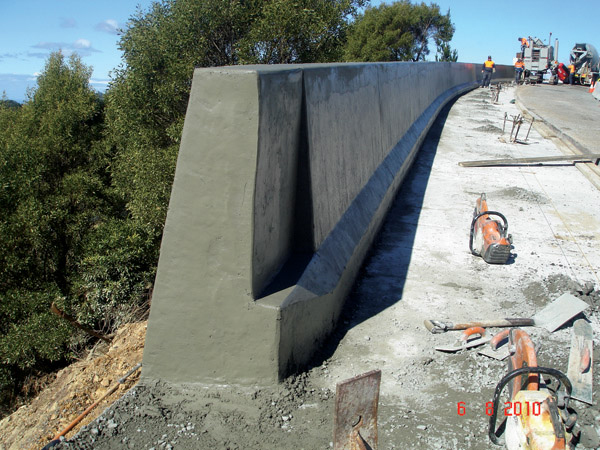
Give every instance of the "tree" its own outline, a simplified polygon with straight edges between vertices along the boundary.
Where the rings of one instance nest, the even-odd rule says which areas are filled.
[[[356,15],[358,9],[366,5],[366,0],[273,0],[268,2],[264,2],[256,20],[252,23],[249,33],[240,42],[240,57],[243,62],[266,64],[292,63],[329,62],[341,59],[347,29],[349,25],[348,20]]]
[[[33,91],[29,95],[28,101],[19,109],[0,108],[0,186],[0,363],[0,392],[9,392],[26,375],[42,371],[67,358],[72,331],[49,312],[50,302],[63,298],[72,299],[72,281],[76,279],[81,251],[87,235],[104,219],[112,208],[107,170],[110,158],[100,144],[102,128],[102,104],[89,85],[90,71],[75,54],[66,61],[61,52],[50,55]]]
[[[457,50],[451,50],[449,44],[444,43],[439,46],[438,51],[436,55],[436,61],[441,62],[458,62],[458,55]]]
[[[389,5],[385,4],[372,8],[367,8],[363,15],[358,17],[349,32],[344,56],[347,61],[423,61],[430,52],[429,44],[432,40],[439,50],[451,40],[454,32],[454,26],[450,19],[450,10],[442,16],[438,5],[434,3],[428,6],[424,3],[413,5],[407,0],[402,0]]]

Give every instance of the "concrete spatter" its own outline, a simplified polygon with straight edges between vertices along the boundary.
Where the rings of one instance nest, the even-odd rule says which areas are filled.
[[[480,89],[460,98],[434,126],[414,165],[414,175],[405,181],[342,316],[339,327],[313,363],[313,369],[279,387],[255,389],[230,386],[175,386],[159,384],[142,386],[126,400],[118,403],[102,420],[78,436],[71,448],[111,449],[115,448],[240,449],[328,449],[333,434],[333,395],[336,383],[375,368],[383,370],[379,414],[379,449],[488,449],[486,403],[491,401],[495,385],[507,371],[506,364],[469,352],[444,354],[433,351],[435,345],[454,343],[458,333],[431,335],[422,325],[424,319],[466,320],[505,317],[530,317],[567,290],[593,305],[586,313],[597,337],[600,329],[597,251],[585,246],[585,236],[594,236],[600,227],[596,209],[600,196],[573,166],[463,169],[456,164],[461,160],[495,158],[499,155],[529,156],[559,153],[555,147],[532,131],[530,146],[503,143],[489,133],[464,130],[472,117],[479,115],[480,109],[466,100],[488,94]],[[489,206],[507,215],[516,257],[505,266],[490,266],[468,252],[469,227],[476,198],[482,192],[488,192]],[[539,364],[566,370],[571,329],[567,326],[552,334],[537,328],[526,329],[537,345]],[[569,248],[555,235],[558,225],[547,219],[551,208],[570,217],[584,211],[593,217],[586,219],[587,229],[573,234],[581,248]],[[573,401],[586,432],[582,440],[592,446],[600,413],[597,406],[587,407]],[[501,92],[501,105],[493,105],[496,123],[501,123],[505,111],[516,115],[509,90]],[[594,386],[600,381],[600,367],[597,349],[594,362]],[[465,416],[458,415],[457,402],[464,402]]]

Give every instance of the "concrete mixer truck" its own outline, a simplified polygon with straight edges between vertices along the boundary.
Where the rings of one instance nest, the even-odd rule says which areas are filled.
[[[598,52],[593,45],[586,43],[577,43],[570,52],[570,60],[575,66],[574,82],[583,85],[589,85],[597,80],[600,69],[600,60]]]

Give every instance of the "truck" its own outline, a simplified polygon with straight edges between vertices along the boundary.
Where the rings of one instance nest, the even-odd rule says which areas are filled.
[[[600,60],[598,52],[594,46],[588,43],[577,43],[570,52],[570,61],[575,67],[574,82],[583,85],[590,85],[596,81],[598,77],[600,69]]]
[[[523,49],[522,53],[518,53],[517,56],[523,59],[524,64],[523,81],[530,84],[543,83],[544,75],[549,70],[554,73],[556,69],[556,63],[554,59],[554,47],[550,45],[546,45],[541,39],[528,37],[528,45]]]

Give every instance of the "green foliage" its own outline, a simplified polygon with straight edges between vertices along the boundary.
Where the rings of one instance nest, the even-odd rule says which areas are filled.
[[[424,3],[414,5],[407,0],[403,0],[389,4],[383,4],[374,8],[367,8],[363,15],[358,17],[349,32],[344,56],[347,61],[423,61],[430,52],[429,43],[433,41],[439,50],[451,40],[454,32],[454,27],[450,19],[450,12],[444,15],[440,11],[439,6],[434,3],[428,6]]]
[[[5,368],[13,366],[21,371],[39,366],[41,361],[54,362],[65,358],[64,348],[70,337],[70,331],[65,323],[50,312],[50,306],[55,297],[59,295],[59,291],[56,286],[50,284],[38,287],[38,290],[24,289],[17,289],[4,292],[0,296],[0,317],[2,317],[2,326],[0,326],[0,361]]]
[[[124,64],[116,70],[114,80],[106,97],[107,105],[107,142],[116,150],[117,156],[112,168],[112,174],[116,190],[126,204],[131,217],[148,233],[154,234],[158,245],[166,213],[176,158],[194,66],[213,62],[228,62],[230,57],[225,49],[211,50],[208,43],[214,44],[225,38],[218,32],[227,26],[222,23],[215,23],[211,17],[226,8],[210,8],[205,3],[193,2],[165,2],[154,4],[151,10],[145,14],[140,10],[130,20],[120,42]]]
[[[458,62],[458,55],[457,50],[451,50],[449,44],[443,42],[438,49],[438,53],[436,55],[436,61],[441,62]]]
[[[77,278],[78,263],[88,235],[100,223],[114,213],[114,203],[111,199],[107,169],[111,159],[101,142],[103,115],[103,105],[88,84],[91,72],[76,55],[66,60],[61,53],[53,53],[49,58],[34,90],[30,92],[28,101],[19,109],[0,108],[0,283],[0,359],[2,366],[0,377],[0,392],[17,387],[11,384],[31,373],[45,370],[56,362],[67,359],[73,331],[49,311],[50,304],[59,298],[72,296],[72,281]]]
[[[330,62],[341,58],[349,18],[353,17],[359,8],[365,6],[366,0],[274,0],[267,2],[263,2],[255,20],[252,24],[248,34],[240,42],[240,54],[242,62],[266,64],[289,63]]]
[[[136,225],[134,221],[117,218],[113,218],[98,225],[92,232],[87,235],[79,264],[79,276],[73,283],[71,301],[76,303],[70,307],[77,311],[77,317],[80,322],[110,332],[120,325],[131,320],[131,314],[137,303],[147,299],[155,273],[155,266],[158,256],[152,237],[145,234]]]
[[[101,136],[101,105],[87,83],[91,72],[75,55],[66,62],[62,54],[56,53],[50,56],[44,70],[38,79],[38,86],[27,103],[22,108],[12,129],[5,138],[2,159],[8,163],[0,169],[0,174],[5,184],[0,196],[0,202],[3,212],[2,226],[9,227],[1,238],[2,244],[10,246],[24,258],[23,262],[3,266],[12,269],[12,278],[0,277],[0,286],[24,280],[55,282],[64,294],[68,292],[67,279],[72,268],[73,258],[84,234],[103,213],[106,208],[102,190],[106,176],[102,172],[109,162],[98,143]]]

